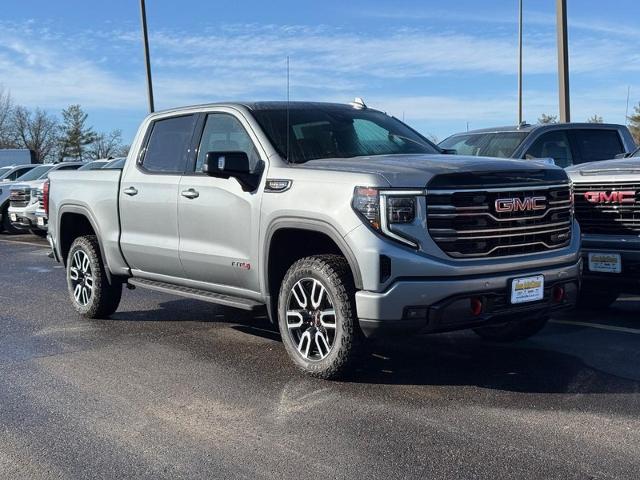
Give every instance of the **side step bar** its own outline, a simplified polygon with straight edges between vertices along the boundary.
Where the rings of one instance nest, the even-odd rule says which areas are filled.
[[[262,303],[248,299],[226,295],[214,293],[208,291],[151,280],[138,278],[129,278],[128,284],[139,287],[180,296],[245,310],[253,311],[260,310],[266,306]]]

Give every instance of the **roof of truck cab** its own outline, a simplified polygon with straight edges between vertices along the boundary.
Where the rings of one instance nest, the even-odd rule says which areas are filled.
[[[289,102],[283,101],[257,101],[247,102],[235,101],[233,102],[218,102],[185,106],[168,109],[154,112],[152,115],[160,115],[168,113],[185,111],[190,110],[205,109],[213,107],[243,107],[253,111],[264,110],[277,110],[286,109],[288,104],[289,109],[293,110],[315,108],[334,108],[338,109],[347,108],[357,108],[348,103],[317,102],[305,101],[293,101]],[[377,110],[367,106],[366,110]]]
[[[570,122],[572,123],[533,124],[535,125],[526,124],[519,127],[515,125],[511,126],[490,127],[490,128],[479,129],[456,133],[455,135],[477,134],[486,133],[515,132],[531,132],[535,130],[542,129],[552,130],[555,129],[576,129],[580,128],[601,129],[614,129],[624,127],[623,125],[606,123],[604,123]]]

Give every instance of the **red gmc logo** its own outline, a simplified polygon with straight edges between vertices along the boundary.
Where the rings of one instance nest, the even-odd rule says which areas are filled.
[[[613,203],[622,204],[634,204],[635,202],[636,191],[614,191],[610,192],[604,191],[590,191],[583,194],[585,198],[588,202],[595,204],[615,204]]]
[[[542,196],[537,197],[526,197],[522,199],[518,198],[511,198],[497,199],[495,202],[495,209],[497,213],[510,212],[529,211],[542,210],[546,209],[546,198]]]

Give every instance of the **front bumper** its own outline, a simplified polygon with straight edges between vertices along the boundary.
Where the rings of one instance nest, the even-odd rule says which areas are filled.
[[[581,253],[584,264],[584,270],[583,277],[585,285],[596,288],[620,290],[620,292],[637,293],[640,287],[640,243],[638,237],[627,237],[598,236],[584,235]],[[589,253],[615,253],[620,255],[621,261],[621,273],[606,273],[589,271]]]
[[[356,293],[356,305],[361,328],[367,337],[385,333],[437,332],[457,330],[504,321],[514,318],[526,318],[537,315],[547,315],[553,311],[570,308],[575,305],[580,281],[581,261],[569,265],[505,272],[500,274],[454,277],[450,278],[417,278],[397,281],[383,292],[360,291]],[[515,305],[510,304],[510,285],[514,278],[540,274],[545,278],[545,294],[543,300]],[[470,307],[471,299],[482,299],[483,305],[481,313],[473,314]],[[554,287],[562,287],[565,296],[559,301],[553,298]]]
[[[11,223],[13,227],[22,230],[27,230],[37,228],[36,218],[32,212],[27,212],[27,208],[16,208],[10,207],[8,210],[8,214],[10,218]]]

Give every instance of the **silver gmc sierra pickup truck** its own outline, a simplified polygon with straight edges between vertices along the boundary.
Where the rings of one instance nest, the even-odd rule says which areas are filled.
[[[616,300],[620,293],[637,293],[640,285],[640,218],[639,214],[640,196],[640,148],[627,158],[590,163],[569,168],[567,172],[573,181],[575,198],[575,212],[582,229],[583,255],[585,267],[583,289],[580,296],[580,305],[587,307],[607,307]]]
[[[45,188],[44,207],[50,210],[48,237],[57,259],[65,264],[71,303],[80,314],[90,318],[109,316],[118,308],[123,284],[162,291],[249,310],[265,309],[280,331],[286,350],[298,368],[316,377],[333,378],[348,369],[365,337],[415,332],[440,332],[471,328],[483,338],[495,341],[513,341],[531,336],[543,327],[551,312],[575,305],[581,265],[579,227],[574,220],[570,181],[563,169],[538,162],[445,155],[434,145],[401,121],[357,102],[349,104],[265,102],[215,104],[176,109],[151,115],[143,121],[122,171],[93,171],[52,174]]]

